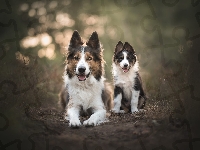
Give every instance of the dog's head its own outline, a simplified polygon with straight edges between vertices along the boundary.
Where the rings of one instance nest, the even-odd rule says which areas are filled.
[[[135,51],[131,45],[127,42],[126,42],[123,44],[120,40],[116,46],[114,53],[113,62],[122,69],[124,73],[128,72],[131,67],[134,66],[135,63],[137,58],[136,55]]]
[[[84,81],[91,75],[93,75],[95,79],[100,80],[101,77],[104,71],[103,68],[104,61],[102,55],[103,51],[101,48],[97,32],[93,32],[89,39],[86,43],[86,45],[83,45],[83,42],[81,37],[78,31],[74,31],[70,41],[69,47],[67,51],[67,55],[66,64],[67,62],[66,72],[69,78],[75,77],[76,75],[79,81]]]

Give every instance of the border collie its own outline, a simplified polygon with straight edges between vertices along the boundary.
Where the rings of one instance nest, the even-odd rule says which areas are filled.
[[[79,34],[78,31],[74,31],[70,41],[66,56],[66,66],[64,76],[65,86],[60,94],[61,100],[62,105],[66,108],[67,117],[69,121],[69,127],[78,127],[82,125],[81,121],[79,120],[79,116],[84,114],[91,115],[88,120],[83,121],[83,125],[88,126],[95,126],[99,124],[104,121],[105,121],[106,117],[106,110],[110,110],[112,106],[112,91],[109,85],[104,82],[104,67],[103,50],[99,41],[97,32],[93,32],[85,46],[83,44],[82,39]]]
[[[138,71],[139,71],[139,65],[137,59],[137,57],[135,51],[131,45],[127,42],[123,44],[120,40],[116,46],[114,53],[112,66],[112,70],[114,81],[114,108],[111,110],[115,113],[133,112],[132,113],[139,111],[137,109],[141,109],[145,106],[146,96],[143,89],[142,84],[141,78]]]

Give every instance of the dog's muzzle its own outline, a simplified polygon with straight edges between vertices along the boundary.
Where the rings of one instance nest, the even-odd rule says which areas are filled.
[[[78,74],[76,74],[79,80],[80,81],[84,81],[89,77],[90,73],[90,72],[87,74],[85,74],[86,68],[85,67],[82,67],[78,68]]]
[[[128,64],[124,64],[122,68],[123,72],[125,73],[129,71],[129,65]]]

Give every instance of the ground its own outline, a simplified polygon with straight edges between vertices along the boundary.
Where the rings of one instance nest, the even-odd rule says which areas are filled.
[[[176,139],[189,139],[188,127],[186,122],[184,122],[183,118],[175,118],[171,117],[171,121],[167,118],[158,117],[155,113],[159,112],[155,110],[153,111],[149,109],[145,111],[135,114],[115,114],[111,113],[108,117],[108,121],[98,126],[92,127],[82,127],[75,129],[68,127],[68,122],[64,118],[64,113],[62,112],[59,113],[57,109],[40,109],[29,109],[27,113],[32,121],[37,121],[37,127],[30,126],[30,130],[34,131],[38,130],[38,126],[44,129],[45,132],[38,133],[30,135],[30,139],[35,143],[36,149],[45,149],[47,146],[51,148],[64,149],[82,149],[86,150],[93,149],[114,149],[112,150],[121,149],[129,150],[134,149],[172,149],[174,148],[183,149],[185,145],[189,148],[187,143],[183,145]],[[152,112],[155,117],[152,118]],[[82,121],[87,118],[81,118]]]

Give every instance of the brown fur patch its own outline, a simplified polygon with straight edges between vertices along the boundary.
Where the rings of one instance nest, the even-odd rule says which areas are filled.
[[[104,60],[102,56],[102,50],[101,52],[100,48],[96,50],[89,48],[91,47],[86,46],[84,47],[85,53],[85,60],[88,64],[90,66],[90,70],[93,76],[98,80],[100,79],[103,74],[104,76]],[[76,66],[81,56],[81,48],[79,47],[77,48],[75,50],[75,48],[68,50],[67,54],[67,58],[66,61],[67,67],[66,72],[70,79],[71,78],[74,76],[75,76],[75,72]]]
[[[102,57],[101,59],[100,56],[99,57],[98,59],[95,57],[97,57],[99,56],[96,56],[95,56],[94,52],[93,54],[89,52],[86,51],[85,54],[85,58],[90,67],[91,74],[98,80],[100,79],[103,74],[103,69],[102,71],[103,67],[101,61],[102,61]],[[99,55],[100,54],[96,54],[97,55]]]
[[[103,58],[103,50],[99,41],[98,34],[94,31],[86,44],[86,46],[84,46],[83,45],[82,39],[79,34],[78,31],[74,31],[74,32],[70,41],[70,43],[68,49],[66,53],[66,75],[70,78],[76,76],[75,70],[78,62],[81,57],[81,49],[84,47],[85,57],[85,61],[88,63],[91,74],[96,78],[94,79],[100,80],[102,76],[103,78],[104,72],[104,64],[105,62]],[[105,83],[105,87],[102,92],[102,99],[105,105],[106,109],[106,110],[110,110],[112,108],[113,92],[113,91],[109,84]],[[69,94],[66,87],[63,87],[59,95],[60,97],[60,102],[64,108],[65,108],[69,101]]]
[[[67,55],[66,65],[67,63],[66,73],[69,77],[70,78],[74,77],[75,76],[75,72],[76,66],[81,56],[81,51],[77,50],[72,50],[74,51],[69,51]]]
[[[104,85],[104,90],[102,92],[102,99],[106,108],[107,111],[111,110],[113,106],[113,90],[109,83],[105,82]]]

